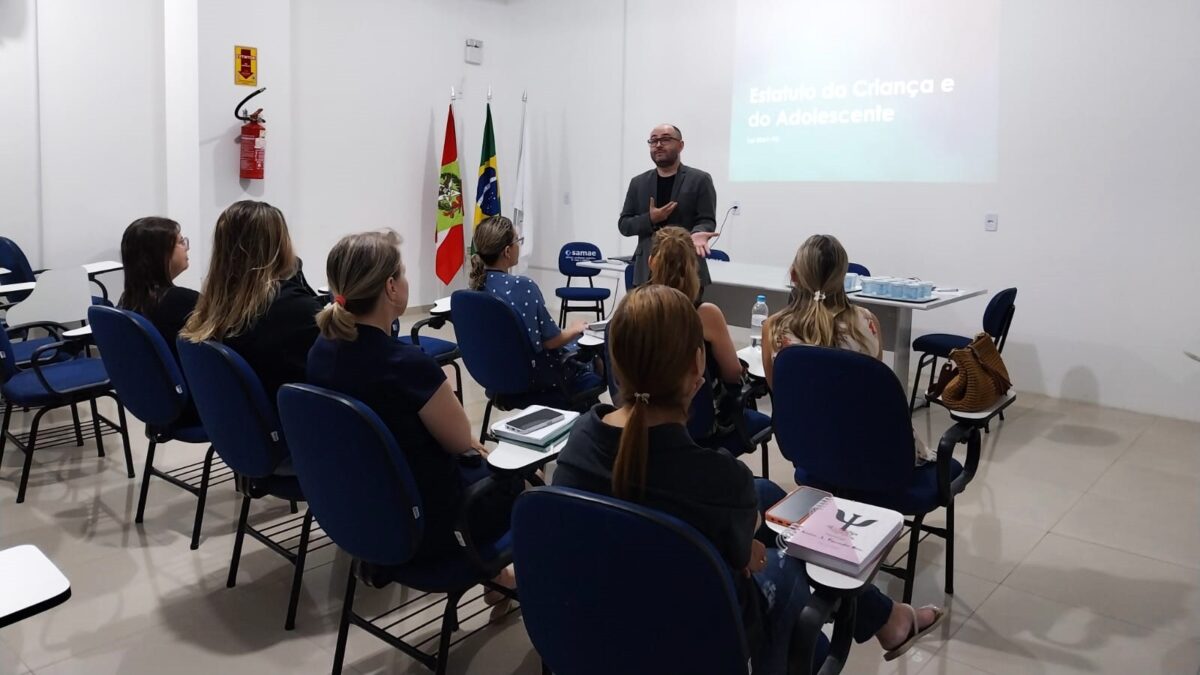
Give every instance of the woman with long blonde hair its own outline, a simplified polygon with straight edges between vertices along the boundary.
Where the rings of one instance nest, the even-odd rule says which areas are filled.
[[[651,273],[649,283],[664,285],[678,290],[691,299],[701,320],[706,356],[707,385],[711,388],[714,407],[713,423],[705,438],[725,435],[733,431],[738,417],[742,415],[740,393],[744,372],[722,310],[713,303],[699,301],[701,285],[697,255],[690,233],[682,228],[671,226],[660,229],[654,234],[648,262]]]
[[[790,272],[794,289],[789,306],[768,318],[762,326],[763,364],[767,382],[773,386],[773,361],[779,350],[795,345],[809,345],[852,350],[882,360],[882,343],[878,319],[867,309],[850,303],[844,289],[844,281],[848,268],[848,255],[839,241],[833,235],[812,235],[797,250]],[[919,465],[937,458],[914,433],[916,444],[916,461]]]
[[[305,366],[308,352],[317,336],[316,315],[322,307],[303,278],[283,214],[276,208],[265,202],[246,200],[234,203],[219,216],[214,232],[212,254],[199,301],[180,335],[193,342],[212,340],[222,342],[240,354],[261,379],[267,394],[272,402],[279,387],[287,383],[305,381]]]
[[[481,457],[487,451],[475,440],[467,415],[440,366],[418,347],[403,343],[391,337],[392,322],[403,314],[408,305],[409,289],[400,249],[401,238],[392,230],[346,235],[332,248],[327,259],[327,278],[334,301],[316,317],[321,334],[308,355],[308,382],[354,397],[376,412],[395,438],[412,471],[424,510],[425,527],[415,558],[426,562],[455,556],[459,547],[454,531],[467,486],[492,475]],[[485,495],[487,508],[476,509],[470,522],[473,541],[492,542],[507,531],[512,502],[523,487],[518,476],[510,480],[498,477]],[[496,606],[493,616],[500,617],[508,606],[503,595],[489,591],[484,600]],[[510,570],[504,572],[494,580],[511,588],[515,583]]]
[[[607,325],[612,367],[626,403],[619,408],[601,403],[578,419],[558,459],[553,484],[613,496],[668,513],[691,525],[710,541],[732,571],[755,673],[786,672],[792,627],[809,599],[809,584],[804,562],[775,550],[775,537],[762,526],[762,511],[783,497],[785,492],[770,481],[753,478],[748,468],[723,450],[701,448],[685,429],[691,400],[702,384],[704,364],[703,327],[691,299],[672,287],[650,284],[629,291]],[[875,637],[892,660],[908,649],[916,638],[935,627],[944,613],[936,607],[917,608],[894,602],[871,585],[858,599],[854,630],[858,643]],[[651,573],[669,574],[671,570],[647,570]]]

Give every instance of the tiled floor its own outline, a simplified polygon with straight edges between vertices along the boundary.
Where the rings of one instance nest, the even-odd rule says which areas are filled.
[[[1008,416],[987,438],[980,474],[958,502],[956,596],[942,595],[943,545],[931,538],[922,545],[916,601],[949,605],[953,609],[945,626],[898,662],[884,663],[874,642],[854,647],[846,672],[942,675],[986,673],[1196,673],[1200,664],[1200,425],[1022,394]],[[132,525],[146,443],[138,429],[133,438],[138,480],[127,479],[115,438],[107,437],[108,458],[99,459],[91,445],[38,452],[27,503],[14,504],[21,454],[10,447],[0,468],[0,548],[28,542],[38,545],[71,579],[74,595],[65,605],[0,631],[0,674],[133,673],[324,673],[331,664],[348,560],[327,548],[310,557],[296,631],[282,630],[291,566],[256,542],[247,540],[237,588],[225,588],[237,503],[229,483],[211,493],[201,548],[187,548],[195,499],[160,481],[153,482],[144,526]],[[518,615],[461,643],[451,652],[451,673],[539,673],[539,666]],[[409,658],[352,628],[347,658],[348,671],[364,673],[426,673]],[[945,412],[919,412],[913,419],[919,435],[936,439],[949,424]],[[158,454],[179,466],[200,459],[201,448],[176,444]],[[384,607],[403,591],[374,591],[360,587],[360,603]],[[479,387],[467,385],[467,411],[477,425],[485,405]],[[790,468],[773,446],[771,477],[790,487]],[[252,519],[286,516],[286,505],[255,505]],[[901,584],[881,574],[883,589],[897,597]]]

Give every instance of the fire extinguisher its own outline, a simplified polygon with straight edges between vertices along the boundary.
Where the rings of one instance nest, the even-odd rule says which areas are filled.
[[[248,115],[243,107],[249,100],[265,91],[265,87],[256,90],[235,106],[235,118],[245,122],[242,127],[239,139],[240,149],[240,179],[264,179],[265,151],[265,139],[266,133],[265,118],[261,117],[262,107]]]

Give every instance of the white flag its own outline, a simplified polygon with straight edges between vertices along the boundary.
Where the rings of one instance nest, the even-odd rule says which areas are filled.
[[[528,122],[527,103],[524,103],[520,147],[516,175],[516,186],[512,220],[517,231],[525,238],[520,250],[519,270],[527,267],[529,258],[534,248],[534,220],[530,211],[533,207],[532,192],[532,177],[530,173],[531,156],[529,146],[530,142]]]

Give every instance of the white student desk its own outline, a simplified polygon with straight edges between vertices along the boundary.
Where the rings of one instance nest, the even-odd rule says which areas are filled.
[[[619,260],[609,259],[602,259],[602,260],[579,262],[575,264],[580,267],[600,270],[604,272],[612,272],[616,274],[616,280],[613,291],[614,302],[619,294],[628,263]]]
[[[96,282],[102,290],[103,296],[107,298],[107,289],[96,279],[98,275],[123,269],[123,263],[116,261],[101,261],[83,265],[89,279]],[[33,290],[36,285],[36,281],[0,285],[0,294]],[[7,273],[11,270],[0,268],[0,275]]]
[[[493,468],[503,471],[520,471],[539,467],[556,459],[559,454],[566,444],[571,433],[567,433],[543,449],[536,449],[501,439],[495,448],[491,450],[487,456],[488,464]]]
[[[728,262],[709,259],[707,263],[713,283],[705,288],[703,299],[721,308],[728,322],[736,326],[748,327],[750,310],[759,294],[765,295],[767,303],[773,312],[787,306],[790,290],[788,268],[750,263]],[[851,302],[867,307],[878,317],[885,340],[884,349],[893,353],[893,370],[902,383],[907,384],[912,337],[912,312],[933,310],[986,293],[986,289],[959,288],[953,292],[935,292],[936,299],[922,304],[894,300],[871,298],[852,293],[849,297]]]
[[[34,545],[19,545],[0,551],[0,628],[22,620],[54,607],[66,601],[71,595],[70,583],[57,567]]]

